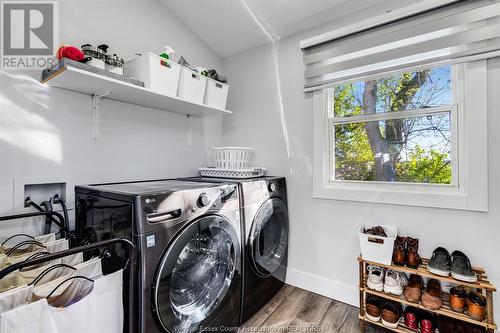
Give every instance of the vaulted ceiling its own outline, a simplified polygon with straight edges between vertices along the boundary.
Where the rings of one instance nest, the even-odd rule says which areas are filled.
[[[438,0],[160,0],[219,55],[224,58],[241,52],[264,43],[269,42],[269,38],[256,23],[252,15],[253,14],[268,32],[274,37],[284,37],[303,30],[341,19],[361,11],[369,12],[381,7],[390,10],[421,1],[430,2]]]

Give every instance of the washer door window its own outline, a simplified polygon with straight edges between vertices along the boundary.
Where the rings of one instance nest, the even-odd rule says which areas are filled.
[[[286,207],[282,200],[275,198],[268,200],[261,206],[256,215],[252,224],[249,241],[250,247],[250,254],[254,268],[258,274],[264,277],[272,275],[279,267],[282,263],[287,246],[288,238],[288,217]]]
[[[199,219],[190,224],[171,244],[163,255],[155,277],[153,293],[153,309],[164,329],[170,332],[186,332],[196,331],[201,327],[210,325],[217,315],[226,299],[230,294],[239,277],[236,271],[240,261],[240,246],[235,229],[228,220],[217,215],[211,215]]]

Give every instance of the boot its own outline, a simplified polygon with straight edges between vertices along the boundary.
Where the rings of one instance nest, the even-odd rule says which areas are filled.
[[[406,265],[411,268],[416,269],[418,268],[421,262],[421,258],[418,253],[419,244],[419,240],[414,238],[408,237],[406,237],[407,249],[406,247],[407,253],[407,261]]]
[[[393,261],[395,265],[404,266],[406,263],[406,239],[405,237],[397,236],[396,240],[395,240],[393,256]]]

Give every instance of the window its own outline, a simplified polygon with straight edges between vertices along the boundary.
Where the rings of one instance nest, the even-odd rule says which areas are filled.
[[[341,82],[329,88],[313,92],[314,110],[314,196],[321,198],[473,210],[487,211],[487,62],[483,60],[463,64],[422,67]]]
[[[443,184],[452,185],[457,182],[452,172],[457,168],[456,153],[452,151],[456,144],[453,140],[453,132],[456,128],[456,69],[449,65],[417,71],[397,73],[376,79],[343,84],[338,85],[328,90],[329,102],[331,146],[331,181],[372,181]]]

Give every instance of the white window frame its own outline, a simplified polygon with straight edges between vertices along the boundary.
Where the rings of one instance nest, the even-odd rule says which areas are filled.
[[[313,194],[316,198],[428,207],[483,211],[488,211],[487,127],[487,60],[482,60],[463,64],[455,65],[453,77],[456,82],[453,86],[453,92],[457,106],[451,111],[452,141],[452,184],[433,184],[399,183],[332,180],[332,160],[332,122],[328,115],[331,111],[328,89],[318,90],[313,93]],[[448,106],[444,108],[435,108],[427,111],[436,112],[451,110]],[[401,115],[410,116],[415,115],[415,111],[406,111]],[[425,68],[411,68],[412,71]],[[355,81],[368,79],[361,77]],[[382,114],[376,117],[387,117]]]

